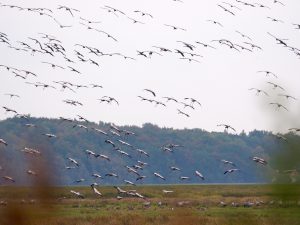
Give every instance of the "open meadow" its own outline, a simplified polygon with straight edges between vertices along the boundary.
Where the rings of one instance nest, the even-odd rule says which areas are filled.
[[[113,187],[100,187],[102,197],[95,196],[88,187],[62,187],[45,189],[33,188],[17,188],[0,187],[1,212],[0,219],[1,224],[52,225],[91,225],[104,224],[113,225],[166,224],[170,225],[183,224],[191,225],[202,224],[239,225],[237,224],[290,225],[300,224],[300,201],[299,196],[300,190],[299,185],[285,186],[257,185],[179,185],[177,186],[159,186],[121,187],[127,190],[134,189],[143,194],[145,199],[129,197],[125,197],[119,200],[116,198],[117,192]],[[69,190],[80,192],[85,198],[76,198]],[[162,193],[165,189],[175,191],[172,193]]]

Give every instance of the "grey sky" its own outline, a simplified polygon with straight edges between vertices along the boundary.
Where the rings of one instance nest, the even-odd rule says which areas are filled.
[[[300,107],[299,101],[287,100],[276,95],[283,91],[274,91],[267,81],[278,83],[286,89],[285,93],[300,98],[299,58],[286,48],[276,44],[276,40],[266,33],[270,32],[280,38],[286,38],[289,45],[299,47],[300,30],[296,30],[292,23],[300,23],[300,2],[296,0],[281,0],[286,6],[275,4],[270,0],[246,1],[252,3],[258,2],[271,7],[268,9],[247,7],[233,0],[225,1],[241,8],[243,10],[232,9],[236,16],[230,15],[217,6],[223,1],[211,0],[185,0],[181,3],[170,0],[150,0],[68,1],[13,1],[9,0],[1,3],[26,7],[45,7],[53,10],[55,18],[63,25],[72,25],[72,27],[61,29],[51,18],[6,7],[0,7],[0,32],[6,33],[14,46],[20,46],[16,41],[23,41],[37,47],[27,36],[41,40],[39,32],[50,34],[61,40],[69,58],[77,61],[73,49],[86,53],[79,47],[73,47],[76,43],[95,47],[106,53],[118,52],[136,58],[136,61],[124,59],[118,56],[109,56],[97,57],[85,54],[100,64],[99,68],[89,63],[68,64],[60,55],[54,57],[38,54],[32,56],[27,52],[20,52],[10,49],[4,44],[0,43],[0,64],[29,70],[38,74],[38,78],[30,77],[25,81],[50,83],[62,80],[85,85],[95,83],[103,85],[104,89],[78,89],[75,94],[67,90],[62,93],[56,84],[57,90],[37,88],[27,84],[23,80],[0,68],[0,97],[1,105],[15,109],[19,112],[39,117],[57,117],[61,116],[75,118],[77,114],[81,115],[92,121],[112,122],[119,125],[127,124],[138,125],[149,122],[164,126],[178,128],[202,128],[208,130],[223,131],[216,124],[229,123],[238,130],[274,129],[274,118],[269,116],[275,114],[277,119],[291,116],[297,118]],[[202,63],[190,62],[181,59],[179,54],[162,52],[163,56],[154,55],[149,59],[137,55],[136,50],[156,50],[151,46],[161,46],[172,50],[177,49],[190,51],[177,41],[185,41],[198,47],[193,51],[204,57],[193,57]],[[143,88],[153,89],[157,94],[158,101],[165,101],[161,96],[171,96],[183,102],[183,97],[192,97],[200,101],[202,105],[195,110],[185,109],[180,105],[170,102],[164,107],[140,101],[137,95],[152,98]],[[244,51],[238,52],[211,40],[224,38],[238,44],[249,41],[238,34],[236,30],[250,36],[253,43],[261,46],[263,50]],[[107,32],[117,38],[118,42],[109,39],[103,34],[90,30],[79,24],[79,16],[102,23],[90,26]],[[65,67],[70,65],[83,73],[78,75],[67,70],[53,69],[40,61],[51,62]],[[115,97],[121,105],[100,103],[96,100],[105,95]],[[102,9],[104,5],[112,6],[126,13],[127,17],[123,15],[116,16]],[[64,5],[81,10],[74,14],[74,19],[67,11],[57,10],[57,5]],[[252,87],[264,89],[271,97],[256,96],[254,92],[247,90]],[[268,103],[278,101],[288,108],[290,112],[278,111]],[[66,99],[73,99],[82,102],[83,106],[74,107],[61,102]],[[256,72],[260,70],[269,70],[278,75],[277,79]],[[278,130],[284,131],[293,126],[298,125],[286,121]],[[197,41],[211,44],[218,49],[204,48],[194,42]],[[140,16],[133,10],[139,10],[152,14],[154,18]],[[21,99],[11,99],[4,93],[13,93],[21,95]],[[188,31],[173,30],[163,24],[175,25]],[[282,19],[285,23],[277,23],[267,19],[267,16]],[[187,118],[177,113],[177,107],[192,116]],[[134,24],[127,16],[137,19],[146,24]],[[224,28],[208,22],[209,19],[221,22]],[[4,119],[13,114],[6,114],[1,108],[0,119]]]

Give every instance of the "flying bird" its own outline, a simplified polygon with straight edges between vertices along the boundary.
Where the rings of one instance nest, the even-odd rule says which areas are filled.
[[[0,144],[2,144],[6,146],[8,145],[6,141],[2,139],[0,139]]]
[[[268,164],[266,160],[262,158],[254,156],[252,159],[254,162],[259,163],[263,165],[267,165]]]
[[[20,96],[15,94],[7,93],[9,94],[5,94],[5,95],[11,97],[9,98],[17,97],[15,98],[20,98]]]
[[[141,16],[148,16],[152,18],[154,17],[150,14],[139,10],[136,10],[133,12],[141,14]]]
[[[238,171],[240,171],[240,169],[229,169],[225,171],[224,174],[231,173]]]
[[[221,23],[214,20],[207,20],[207,21],[212,23],[216,25],[220,25],[219,26],[223,27],[223,25]]]
[[[79,10],[65,6],[60,5],[59,4],[58,9],[63,9],[69,12],[72,16],[73,17],[74,17],[73,12],[73,11],[76,12],[81,12]]]
[[[274,89],[279,88],[280,89],[284,91],[285,91],[285,89],[279,85],[272,82],[266,82],[274,87],[272,88]]]
[[[202,106],[200,102],[193,98],[189,97],[185,97],[184,100],[190,100],[191,102],[192,107],[195,103],[199,105],[200,106]]]
[[[266,94],[264,95],[269,96],[268,93],[263,90],[255,88],[251,88],[248,90],[255,90],[256,91],[256,95],[259,95],[261,93]]]
[[[276,78],[278,78],[278,76],[272,72],[270,71],[257,71],[257,73],[265,73],[266,76],[272,75],[273,76]]]
[[[158,173],[154,172],[154,175],[159,178],[163,180],[166,180],[163,176]]]
[[[227,124],[219,124],[216,126],[223,126],[225,130],[225,131],[229,131],[227,130],[230,129],[234,131],[235,132],[237,131],[231,126]]]
[[[281,108],[285,109],[287,111],[289,110],[284,106],[282,104],[278,103],[274,102],[276,103],[268,103],[271,105],[275,105],[277,110],[279,110]]]
[[[74,159],[69,157],[67,159],[72,163],[76,165],[78,167],[81,165]]]
[[[235,16],[235,14],[234,13],[223,6],[218,4],[218,6],[226,12],[227,12],[232,15]]]
[[[57,136],[53,134],[47,133],[43,134],[41,135],[43,135],[49,138],[49,139],[52,138],[57,138]]]
[[[222,159],[221,161],[225,164],[228,164],[233,166],[236,167],[236,166],[233,162],[226,160]]]
[[[174,25],[164,24],[165,26],[173,28],[173,30],[179,30],[186,31],[186,29],[175,26]]]
[[[278,94],[278,96],[285,97],[287,99],[291,99],[296,100],[298,99],[290,95],[284,94]]]
[[[15,181],[12,177],[8,176],[3,176],[2,178],[7,181],[13,182],[14,184]]]
[[[149,89],[144,89],[144,91],[146,91],[150,93],[155,97],[156,97],[156,96],[155,92]]]
[[[186,113],[178,109],[177,108],[178,114],[181,114],[187,117],[189,117],[191,116]]]
[[[203,180],[205,179],[203,175],[198,171],[196,169],[195,174],[195,175],[199,177]]]
[[[171,97],[161,97],[167,100],[167,102],[172,101],[176,102],[177,104],[178,102],[175,98]]]
[[[90,185],[94,193],[100,196],[102,196],[102,195],[95,186],[96,186],[96,184],[92,184]]]

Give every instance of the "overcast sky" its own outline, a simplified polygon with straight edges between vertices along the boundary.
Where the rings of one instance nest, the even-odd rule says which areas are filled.
[[[232,0],[225,1],[240,8],[236,9],[216,0],[185,0],[181,3],[170,0],[138,0],[76,1],[72,0],[48,1],[25,0],[27,1],[2,0],[2,4],[6,4],[36,8],[44,7],[53,10],[52,16],[62,24],[73,26],[61,29],[52,18],[35,13],[8,7],[0,7],[0,32],[6,33],[12,46],[21,47],[18,41],[25,42],[38,50],[38,46],[28,36],[46,42],[39,33],[47,33],[59,39],[66,50],[66,56],[77,63],[67,63],[61,55],[57,54],[53,57],[45,54],[17,51],[0,42],[0,64],[35,72],[39,77],[28,77],[25,81],[0,67],[0,97],[1,105],[14,109],[20,113],[40,117],[57,118],[61,116],[71,118],[81,115],[92,121],[112,122],[118,125],[140,125],[149,122],[162,126],[178,128],[200,128],[210,131],[223,131],[217,124],[223,123],[232,125],[237,131],[258,129],[286,131],[290,127],[300,126],[298,122],[289,118],[300,118],[300,101],[288,100],[277,95],[284,93],[300,99],[300,57],[277,43],[267,32],[285,40],[289,45],[300,48],[300,32],[293,23],[300,24],[300,0],[281,0],[286,5],[274,4],[272,0],[247,0],[252,4],[258,2],[271,8],[249,7]],[[169,96],[183,102],[185,97],[192,97],[201,102],[202,106],[194,105],[195,109],[183,108],[183,105],[170,102],[166,103],[167,107],[139,101],[138,95],[151,99],[155,99],[144,88],[154,90],[157,95],[156,100],[164,102],[163,96]],[[103,85],[103,89],[74,89],[76,93],[66,90],[62,92],[60,86],[52,82],[64,80],[77,84],[88,85],[92,83]],[[226,39],[249,48],[244,42],[250,42],[260,46],[263,50],[243,51],[239,52],[217,42],[210,42],[217,39]],[[183,60],[179,54],[174,53],[175,48],[192,53],[178,41],[183,41],[197,46],[193,52],[204,57],[192,57],[199,62]],[[136,60],[125,59],[119,56],[104,56],[98,57],[75,45],[80,44],[95,47],[107,54],[118,52],[136,59]],[[160,46],[170,49],[172,53],[160,53],[164,56],[154,55],[150,59],[137,55],[137,51],[156,50],[153,46]],[[117,39],[117,42],[94,30],[89,30],[81,24],[80,17],[101,23],[89,25],[94,28],[105,31]],[[97,61],[100,66],[79,62],[73,50],[81,52],[87,58]],[[77,74],[67,69],[53,69],[41,61],[50,62],[64,67],[72,66],[82,73]],[[41,82],[56,86],[57,90],[37,88],[24,82]],[[96,100],[106,95],[115,97],[121,105],[101,103]],[[60,4],[80,10],[74,13],[74,17],[67,11],[57,9]],[[65,98],[81,101],[83,106],[72,106],[64,103]],[[106,5],[122,10],[126,15],[120,13],[116,15],[105,10]],[[267,92],[270,96],[261,95],[256,97],[256,91],[249,91],[249,88],[259,88]],[[259,70],[269,70],[277,74],[279,78],[267,77]],[[270,103],[278,102],[288,108],[288,112],[283,109],[277,110]],[[285,92],[273,88],[266,82],[274,82],[285,88]],[[14,115],[1,108],[0,120]],[[204,42],[212,45],[217,49],[205,48],[194,41]],[[169,24],[186,29],[186,31],[172,29],[163,24]],[[152,14],[152,18],[133,12],[138,10]],[[189,114],[189,118],[177,113],[177,108]],[[19,94],[21,98],[10,98],[6,93]],[[235,16],[223,10],[218,4],[234,12]],[[266,17],[278,18],[284,22],[274,22]],[[223,26],[216,25],[206,20],[214,20],[220,22]],[[249,36],[252,40],[242,37],[237,31]],[[133,23],[128,16],[144,23]],[[280,127],[275,127],[275,120],[281,120]]]

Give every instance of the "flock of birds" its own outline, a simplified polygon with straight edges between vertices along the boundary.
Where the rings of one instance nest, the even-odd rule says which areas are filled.
[[[167,182],[169,179],[158,171],[153,170],[147,161],[147,159],[152,155],[145,150],[137,148],[124,139],[129,136],[137,136],[138,134],[128,130],[124,130],[112,124],[111,123],[110,128],[108,131],[93,127],[89,127],[77,122],[80,121],[90,124],[88,120],[78,115],[78,120],[79,121],[61,117],[60,120],[71,124],[73,128],[77,127],[90,132],[95,132],[104,137],[107,145],[111,146],[113,154],[119,154],[120,156],[129,158],[135,165],[125,165],[124,169],[131,176],[131,180],[123,179],[117,174],[113,172],[102,174],[96,172],[90,175],[95,181],[109,178],[109,177],[121,180],[124,185],[135,186],[140,182],[147,178],[147,176],[143,175],[143,171],[151,169],[153,171],[152,174],[156,178]],[[125,197],[136,197],[145,199],[145,196],[139,193],[135,190],[125,190],[118,186],[114,186],[117,192],[117,199],[121,199]],[[109,155],[102,154],[92,150],[87,149],[83,151],[91,161],[92,158],[103,160],[112,163]],[[80,169],[82,163],[76,159],[76,155],[73,157],[67,157],[65,169],[67,171]],[[234,162],[223,159],[219,161],[228,168],[223,173],[225,175],[240,171]],[[160,147],[161,151],[167,154],[170,153],[174,153],[179,148],[184,148],[184,146],[179,144],[170,143]],[[21,152],[32,157],[37,156],[42,156],[43,152],[40,150],[28,147],[24,147]],[[255,156],[250,159],[256,163],[266,166],[268,164],[266,160],[260,157]],[[176,176],[183,170],[175,165],[169,167],[170,172]],[[205,181],[205,176],[198,170],[194,170],[194,176],[199,179],[197,182]],[[40,176],[39,171],[28,169],[26,172],[29,176],[38,177]],[[94,182],[90,185],[95,194],[102,196],[101,192],[97,189],[98,183]],[[8,183],[13,183],[17,182],[13,177],[5,175],[1,177]],[[49,133],[41,133],[49,140],[58,138],[57,135]],[[4,148],[10,144],[0,138],[0,148]],[[87,180],[84,177],[79,179],[75,180],[73,184],[78,184],[83,183]],[[71,189],[70,192],[80,198],[84,198],[84,195]],[[218,124],[227,130],[231,129],[231,130],[235,131],[235,129],[229,125],[225,124]],[[192,179],[192,176],[179,176],[179,180],[183,181]],[[36,128],[35,124],[27,123],[24,125],[29,128]],[[173,190],[167,190],[165,189],[161,191],[165,194],[173,193]],[[0,170],[6,171],[1,166]],[[295,173],[298,171],[291,171],[291,173]]]
[[[236,52],[254,53],[256,51],[263,51],[263,47],[253,42],[253,38],[239,31],[234,32],[244,40],[241,44],[229,39],[217,39],[207,43],[198,40],[191,43],[179,40],[175,42],[179,48],[173,49],[162,46],[154,45],[145,50],[137,49],[135,55],[129,55],[119,52],[106,52],[96,47],[78,43],[74,45],[74,49],[67,49],[62,41],[54,35],[43,33],[38,33],[33,37],[29,37],[24,40],[13,40],[6,32],[0,32],[0,44],[21,54],[26,53],[36,58],[41,57],[41,64],[58,73],[68,71],[76,76],[80,76],[85,73],[77,66],[84,63],[98,68],[102,67],[100,61],[101,57],[115,57],[135,61],[174,54],[181,60],[185,60],[190,63],[201,63],[200,59],[205,57],[195,50],[205,48],[215,51],[219,48],[224,47]],[[152,156],[146,150],[140,149],[126,141],[125,137],[138,135],[131,131],[122,129],[112,124],[109,130],[103,130],[97,127],[89,127],[90,120],[78,114],[76,119],[60,117],[61,121],[69,123],[75,128],[97,133],[105,138],[105,143],[113,148],[114,153],[124,157],[128,157],[135,161],[134,165],[127,165],[123,168],[132,176],[132,180],[123,179],[123,184],[135,186],[137,182],[148,178],[142,172],[148,168],[147,158]],[[67,29],[71,29],[73,25],[64,25],[56,16],[56,12],[65,12],[65,17],[71,17],[91,35],[98,33],[114,43],[120,42],[117,36],[96,27],[102,21],[95,21],[84,18],[80,15],[80,10],[63,5],[59,5],[56,9],[44,8],[29,8],[21,6],[0,3],[0,9],[16,10],[20,13],[30,14],[47,18],[58,26],[64,33]],[[62,80],[57,80],[50,83],[46,83],[36,80],[40,77],[35,71],[14,66],[0,64],[0,72],[6,72],[14,78],[24,80],[25,84],[35,88],[59,90],[65,92],[77,93],[78,89],[103,89],[102,85],[90,82],[90,84],[77,84],[73,82]],[[147,88],[141,90],[141,94],[136,97],[141,101],[166,108],[169,102],[176,104],[177,113],[185,117],[190,117],[188,110],[195,110],[203,105],[200,101],[192,97],[185,97],[178,99],[171,96],[159,96],[154,90]],[[216,4],[221,13],[225,12],[224,16],[235,16],[247,7],[253,8],[272,9],[271,5],[285,7],[285,3],[277,0],[268,1],[270,6],[260,3],[250,3],[243,1],[235,0]],[[279,79],[278,75],[271,71],[263,70],[256,73],[265,74],[268,79],[265,83],[273,88],[274,93],[269,93],[265,90],[255,87],[248,88],[257,95],[280,97],[284,100],[297,101],[297,98],[285,92],[286,90],[279,84],[270,79]],[[105,4],[101,9],[106,13],[114,16],[119,19],[124,18],[135,24],[146,25],[145,21],[156,18],[152,14],[139,10],[132,11],[137,18],[132,17],[122,10]],[[287,40],[268,32],[267,34],[275,43],[300,58],[300,49],[289,44]],[[5,113],[21,118],[29,122],[24,125],[29,128],[35,128],[35,124],[30,123],[30,115],[18,112],[13,107],[1,106]],[[117,198],[121,199],[125,196],[131,196],[145,199],[144,195],[134,190],[125,190],[115,185],[117,193]],[[80,168],[81,164],[74,155],[66,158],[66,171]],[[240,171],[234,162],[222,158],[221,162],[229,167],[222,173],[226,175]],[[100,103],[113,104],[118,105],[122,103],[114,96],[104,95],[96,100]],[[84,150],[88,156],[110,162],[110,156],[102,154],[92,150]],[[189,176],[179,176],[180,180],[190,180],[192,175],[197,178],[199,182],[206,179],[199,169],[194,169],[194,174]],[[160,147],[162,151],[168,153],[174,152],[176,148],[185,147],[181,145],[170,143]],[[92,176],[96,181],[108,177],[119,178],[118,174],[112,172],[105,174],[94,173]],[[75,99],[64,99],[62,103],[75,107],[80,107],[85,104]],[[271,100],[269,104],[277,110],[290,111],[283,103]],[[163,24],[163,26],[177,32],[187,32],[187,29],[172,24]],[[31,155],[41,155],[41,151],[33,148],[23,147],[22,152]],[[264,166],[268,164],[266,159],[258,156],[252,156],[251,161]],[[221,123],[216,126],[224,128],[225,132],[237,132],[233,126]],[[168,182],[168,178],[154,169],[152,173],[155,178]],[[207,23],[211,23],[212,26],[225,27],[221,22],[211,19],[207,19]],[[97,182],[90,185],[95,194],[101,196],[101,192],[97,187]],[[0,148],[5,149],[10,143],[0,137]],[[15,178],[5,174],[2,179],[12,183],[16,182]],[[3,93],[12,100],[22,96],[14,93]],[[47,139],[55,139],[58,135],[50,133],[42,133]],[[265,18],[275,23],[283,23],[284,21],[269,16]],[[27,174],[31,176],[38,176],[39,172],[28,169]],[[85,198],[82,194],[73,190],[69,191],[78,197]],[[174,172],[183,170],[175,165],[169,168]],[[59,65],[43,58],[61,60]],[[277,134],[276,137],[284,141],[288,141],[283,135]],[[294,29],[300,29],[300,24],[293,23]],[[300,132],[300,128],[289,128],[294,132]],[[80,178],[74,183],[82,183],[86,179]],[[174,192],[171,190],[162,190],[165,194]],[[172,1],[184,4],[181,0]],[[0,171],[6,169],[0,167]],[[275,92],[280,89],[280,93]],[[138,157],[133,156],[136,153]],[[141,160],[142,156],[145,160]],[[298,171],[290,171],[293,173]]]

